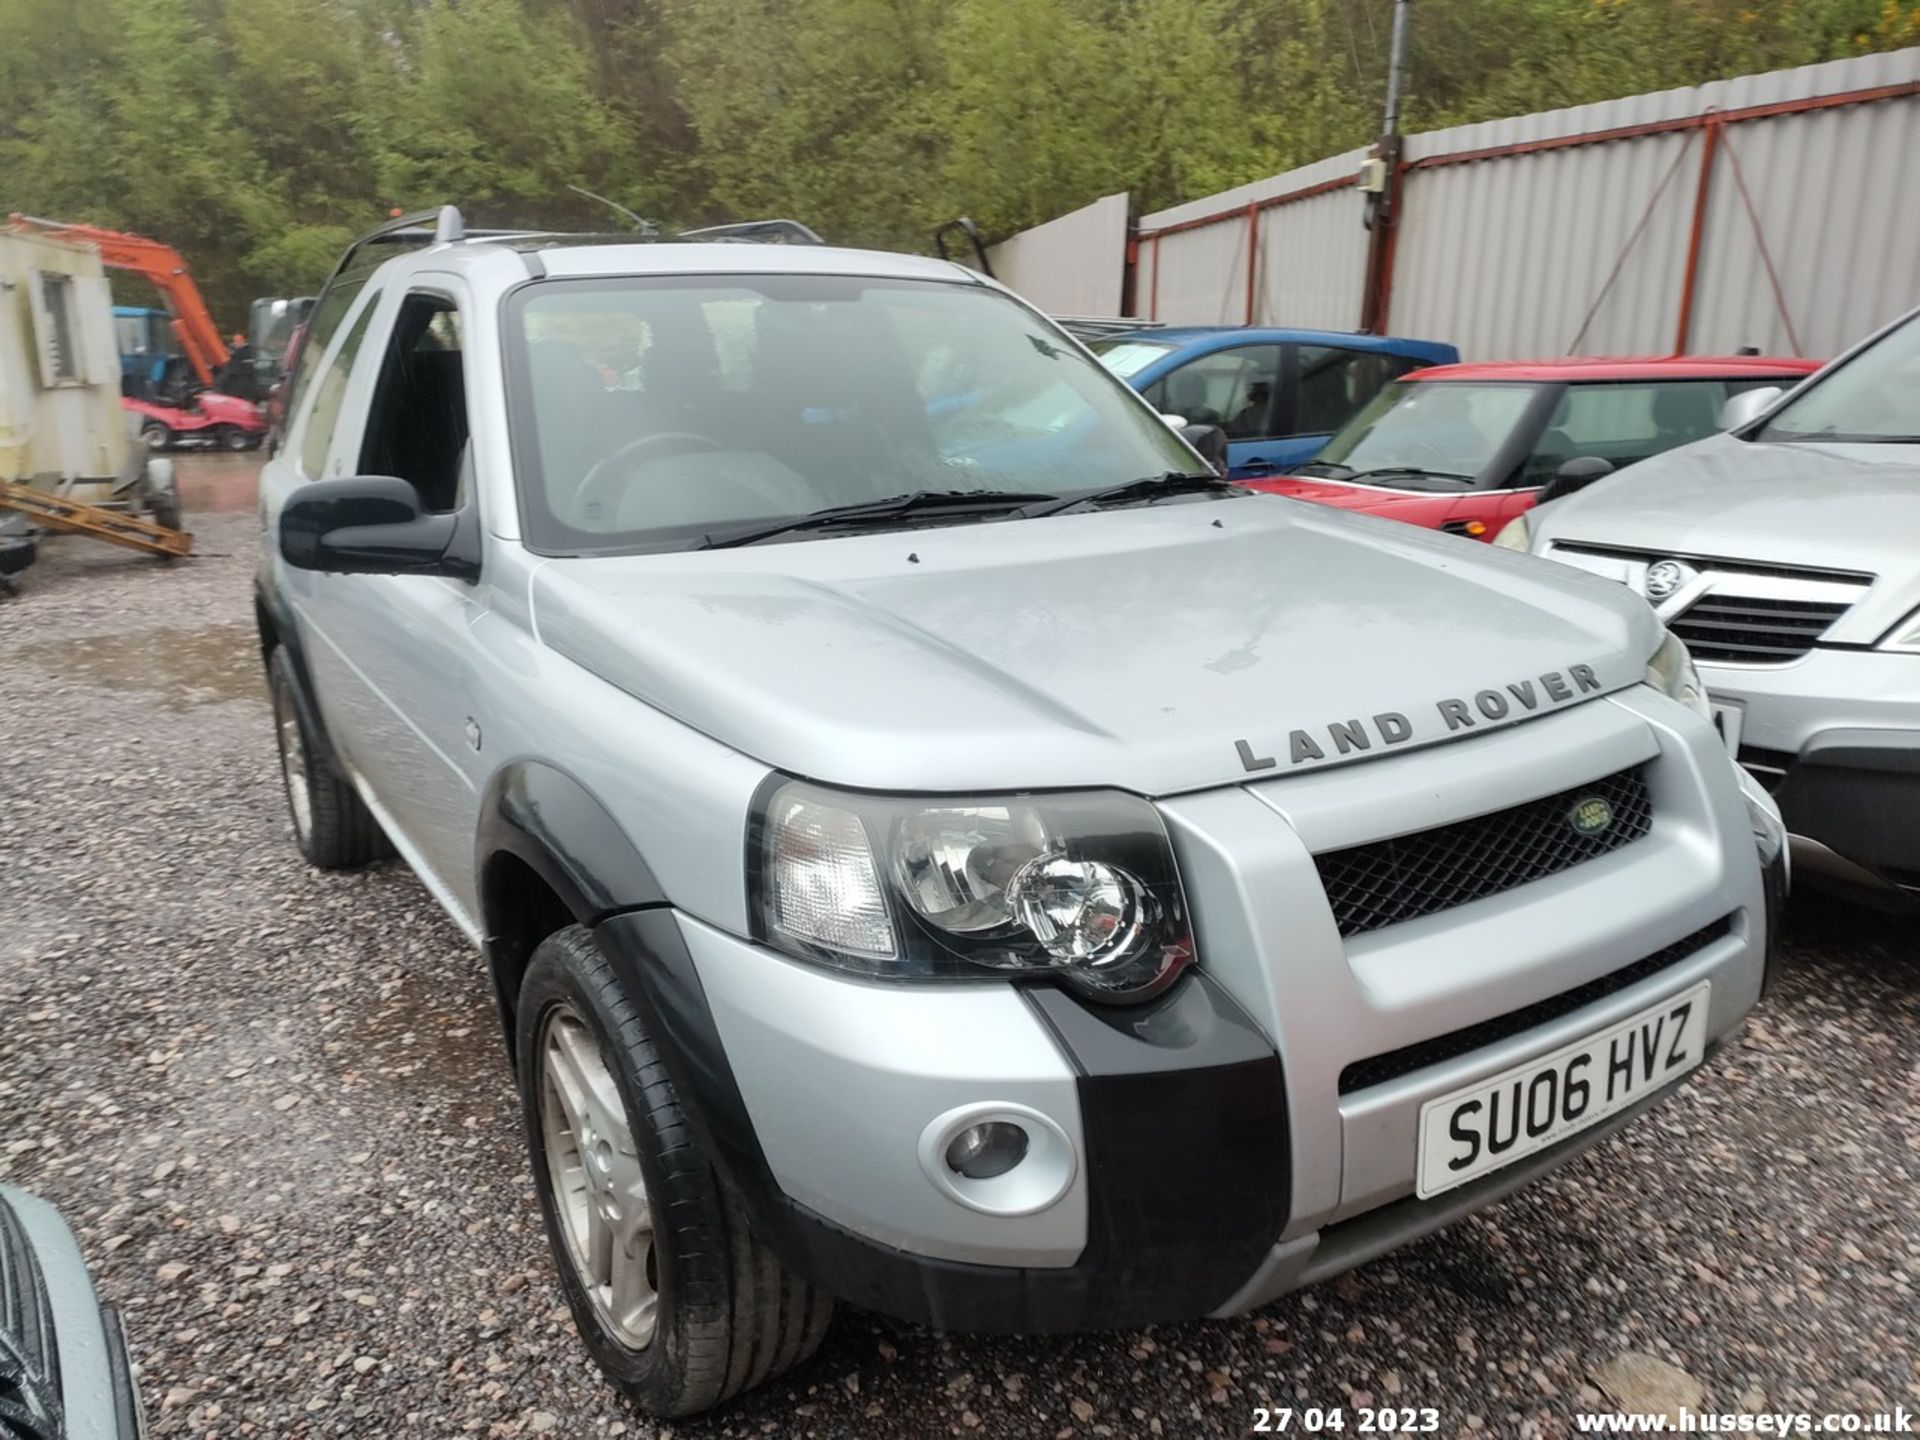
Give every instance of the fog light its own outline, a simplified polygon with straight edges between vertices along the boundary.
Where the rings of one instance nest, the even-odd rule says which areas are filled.
[[[1016,1124],[1004,1121],[989,1121],[967,1127],[954,1137],[945,1151],[946,1165],[955,1173],[972,1180],[987,1180],[1006,1174],[1027,1156],[1029,1141],[1026,1131]]]

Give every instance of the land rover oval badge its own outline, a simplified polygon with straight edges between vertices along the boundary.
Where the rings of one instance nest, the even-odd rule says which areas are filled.
[[[1578,835],[1588,838],[1600,836],[1610,829],[1615,818],[1611,806],[1607,800],[1598,796],[1589,796],[1575,802],[1568,812],[1567,819],[1570,826]]]

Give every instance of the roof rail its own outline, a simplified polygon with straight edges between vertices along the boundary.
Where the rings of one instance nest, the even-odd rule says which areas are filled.
[[[678,233],[674,238],[680,240],[697,240],[822,245],[826,243],[818,233],[803,223],[782,218],[721,224]]]

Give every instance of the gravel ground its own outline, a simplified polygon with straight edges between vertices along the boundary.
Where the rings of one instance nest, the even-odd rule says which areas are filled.
[[[1568,1434],[1573,1411],[1601,1403],[1592,1380],[1638,1366],[1723,1406],[1824,1410],[1920,1409],[1920,967],[1912,925],[1803,896],[1783,974],[1736,1050],[1679,1098],[1541,1186],[1363,1271],[1242,1320],[1064,1340],[971,1340],[844,1313],[816,1361],[709,1419],[654,1428],[601,1382],[572,1333],[544,1245],[498,1030],[478,960],[403,867],[321,876],[300,864],[288,834],[250,631],[251,517],[197,516],[200,558],[170,567],[74,539],[52,542],[0,615],[0,1172],[60,1204],[131,1331],[157,1435],[573,1436],[1167,1436],[1248,1434],[1258,1405],[1437,1406],[1445,1433]]]

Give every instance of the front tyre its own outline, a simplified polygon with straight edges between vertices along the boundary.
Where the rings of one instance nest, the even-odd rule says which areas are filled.
[[[175,438],[173,430],[162,421],[150,418],[143,423],[140,430],[141,440],[150,452],[157,454],[166,451],[173,445]]]
[[[657,1416],[684,1416],[705,1410],[805,1359],[819,1346],[832,1316],[832,1300],[788,1273],[752,1233],[739,1201],[698,1149],[648,1031],[588,932],[575,925],[547,938],[533,954],[517,1005],[517,1066],[533,1173],[562,1285],[580,1333],[601,1369],[643,1409]]]
[[[383,832],[349,782],[333,770],[284,647],[275,646],[268,661],[268,682],[284,789],[298,847],[310,864],[321,869],[345,869],[365,864],[391,853]]]

